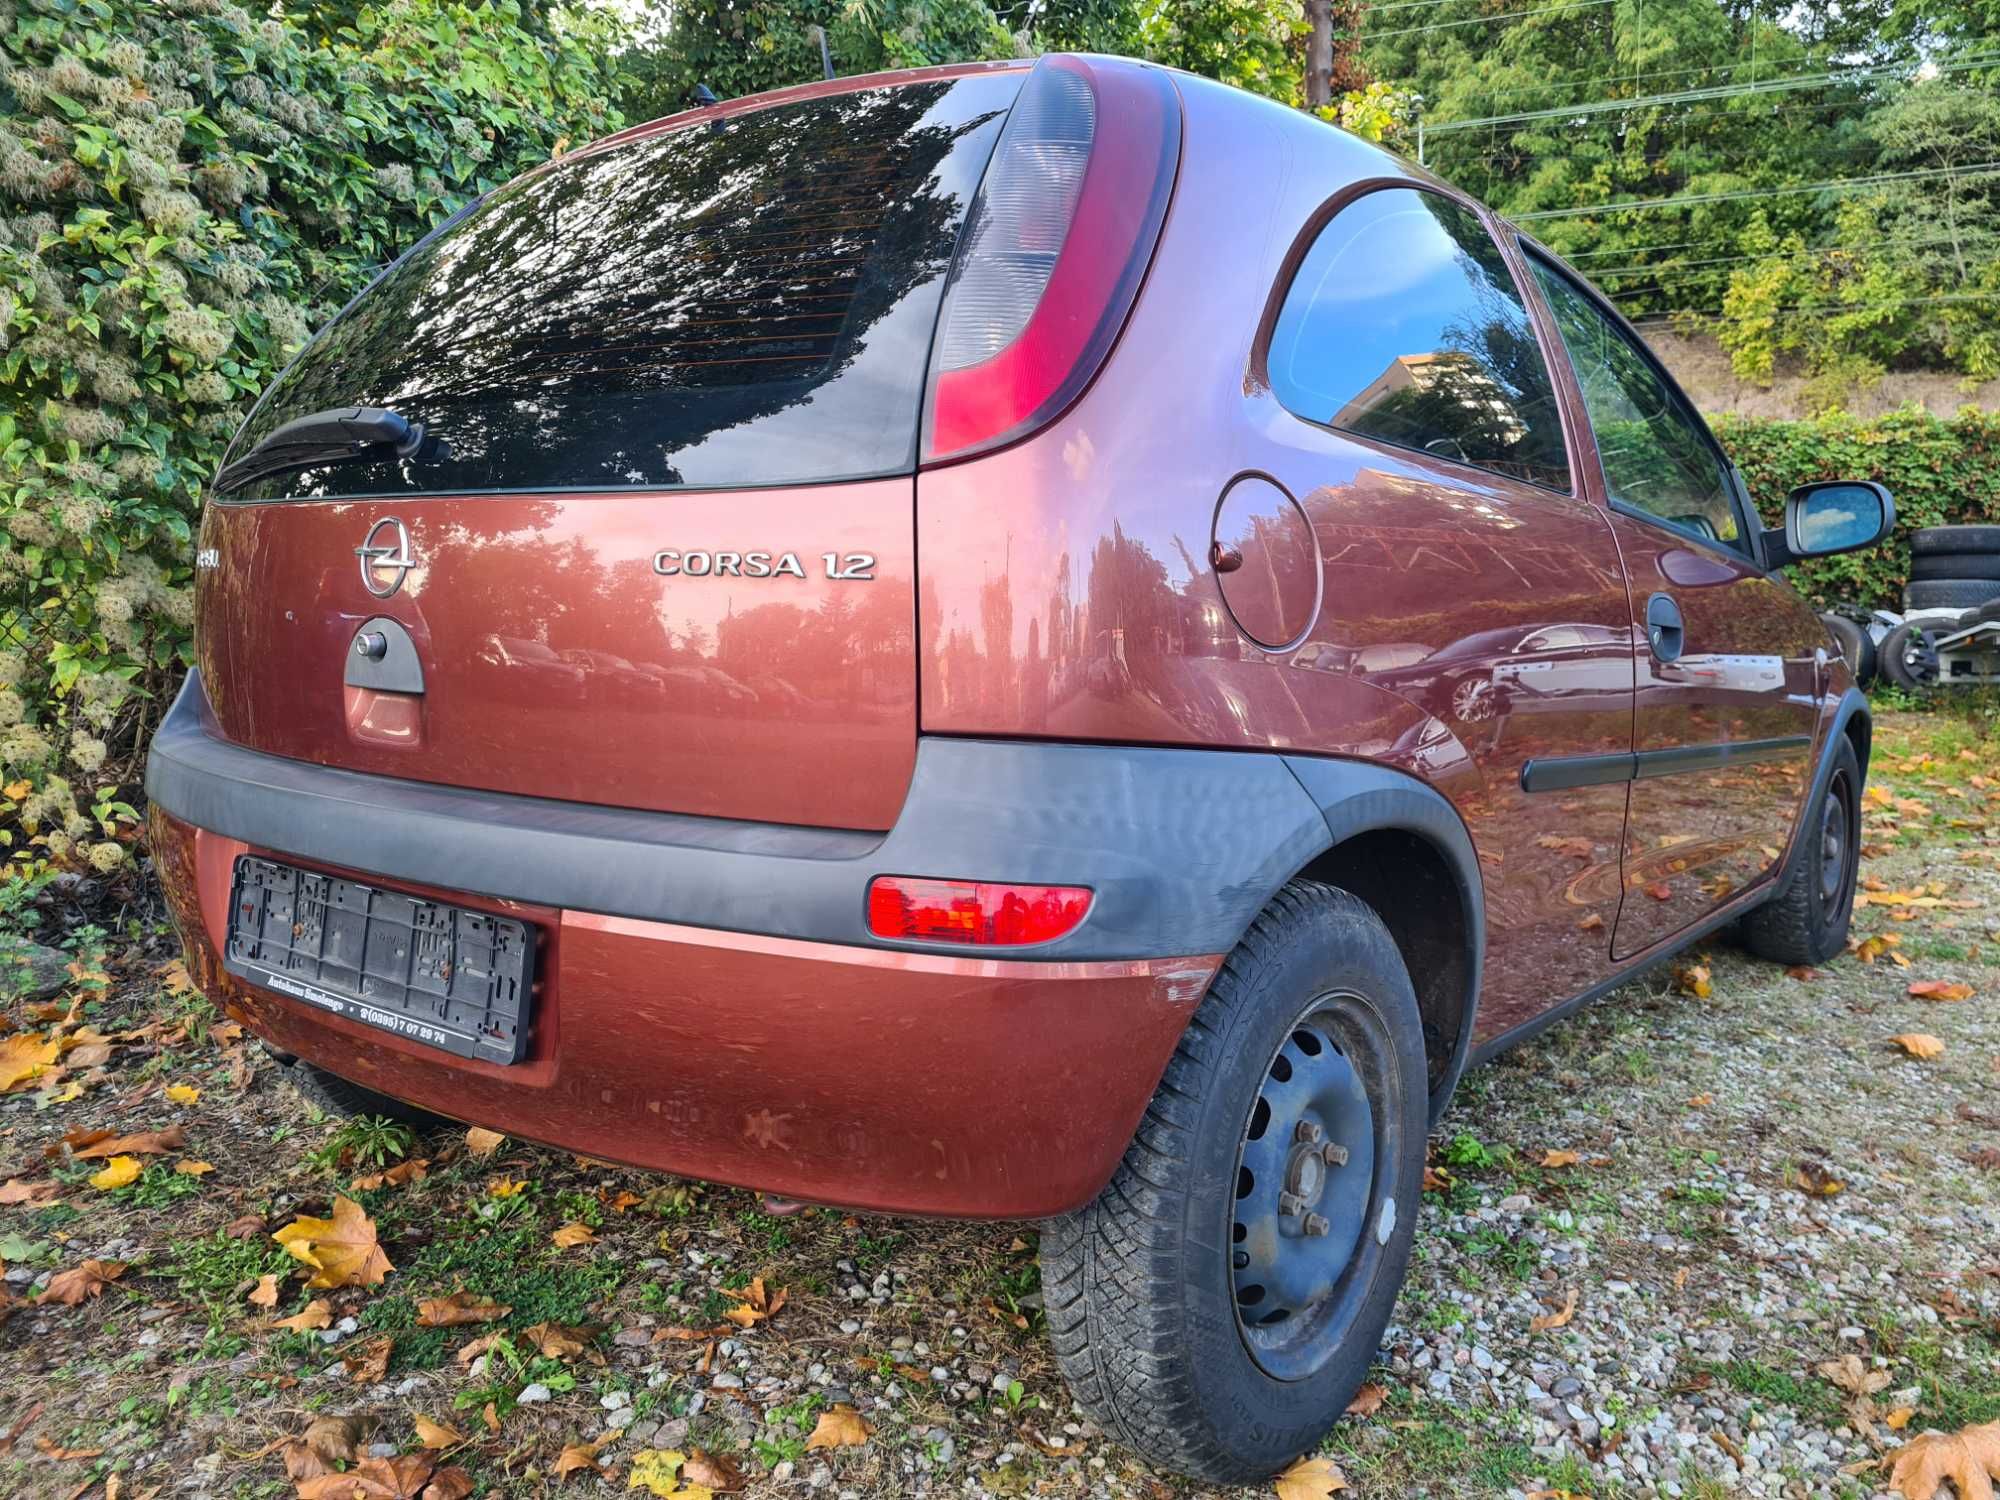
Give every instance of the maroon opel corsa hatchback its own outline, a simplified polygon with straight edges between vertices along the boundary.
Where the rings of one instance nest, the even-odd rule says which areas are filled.
[[[154,843],[198,984],[341,1108],[425,1110],[638,1166],[884,1213],[1040,1219],[1050,1337],[1082,1405],[1159,1463],[1220,1481],[1261,1477],[1320,1439],[1364,1376],[1413,1244],[1427,1131],[1464,1068],[1725,923],[1771,959],[1811,964],[1840,950],[1849,921],[1870,713],[1826,631],[1777,570],[1800,557],[1871,545],[1893,524],[1890,496],[1872,483],[1808,485],[1769,530],[1700,419],[1626,323],[1559,260],[1441,182],[1314,119],[1209,81],[1122,59],[1059,57],[829,82],[705,108],[579,149],[466,207],[383,273],[272,383],[219,470],[199,541],[199,665],[157,736],[148,773]]]

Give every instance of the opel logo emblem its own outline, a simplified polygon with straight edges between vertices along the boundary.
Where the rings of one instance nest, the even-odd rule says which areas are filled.
[[[415,562],[410,552],[407,528],[400,519],[389,517],[377,521],[367,534],[363,544],[355,549],[364,586],[373,596],[386,599],[397,593]]]

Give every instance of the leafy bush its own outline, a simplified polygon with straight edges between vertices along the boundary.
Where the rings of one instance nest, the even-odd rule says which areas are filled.
[[[125,796],[145,736],[189,651],[192,600],[190,539],[201,491],[246,405],[314,328],[438,218],[573,141],[616,127],[608,17],[534,14],[530,30],[513,0],[408,0],[308,13],[314,29],[222,0],[0,0],[0,437],[0,759],[8,813],[46,857],[115,870],[137,829]]]
[[[1818,603],[1846,602],[1899,609],[1901,590],[1909,575],[1908,533],[1914,528],[1950,524],[2000,522],[2000,415],[1967,406],[1948,419],[1910,408],[1866,421],[1836,414],[1809,420],[1777,421],[1724,417],[1713,422],[1716,434],[1743,472],[1767,524],[1778,524],[1784,497],[1794,486],[1817,479],[1870,479],[1885,483],[1895,496],[1898,513],[1897,537],[1883,547],[1809,562],[1791,570],[1795,583]]]

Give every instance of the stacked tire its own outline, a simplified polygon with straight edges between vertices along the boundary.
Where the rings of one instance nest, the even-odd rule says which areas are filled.
[[[1911,537],[1911,579],[1904,592],[1905,612],[1932,609],[1970,610],[2000,596],[2000,525],[1960,525],[1919,529]]]

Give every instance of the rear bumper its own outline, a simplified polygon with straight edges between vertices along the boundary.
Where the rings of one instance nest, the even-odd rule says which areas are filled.
[[[859,1209],[966,1217],[1039,1217],[1080,1207],[1109,1179],[1233,933],[1305,857],[1287,845],[1325,837],[1320,813],[1276,757],[956,742],[959,772],[990,748],[985,778],[954,783],[987,813],[920,807],[921,770],[899,829],[880,835],[735,825],[510,799],[363,776],[244,752],[209,732],[195,682],[163,726],[148,773],[153,849],[199,987],[271,1045],[364,1085],[451,1117],[609,1160]],[[541,935],[532,1035],[525,1058],[511,1067],[460,1058],[314,1008],[226,973],[222,961],[231,875],[237,856],[252,852],[524,919]],[[861,892],[877,872],[1043,879],[1057,869],[1098,891],[1090,920],[1072,937],[1010,959],[875,943],[864,933]],[[554,888],[602,881],[597,908],[545,899]],[[457,882],[422,877],[454,857],[477,877]],[[597,859],[569,862],[578,823]],[[425,837],[413,841],[399,823],[416,808]],[[1079,781],[1097,802],[1090,817],[1072,800]],[[625,819],[634,838],[608,836]]]

